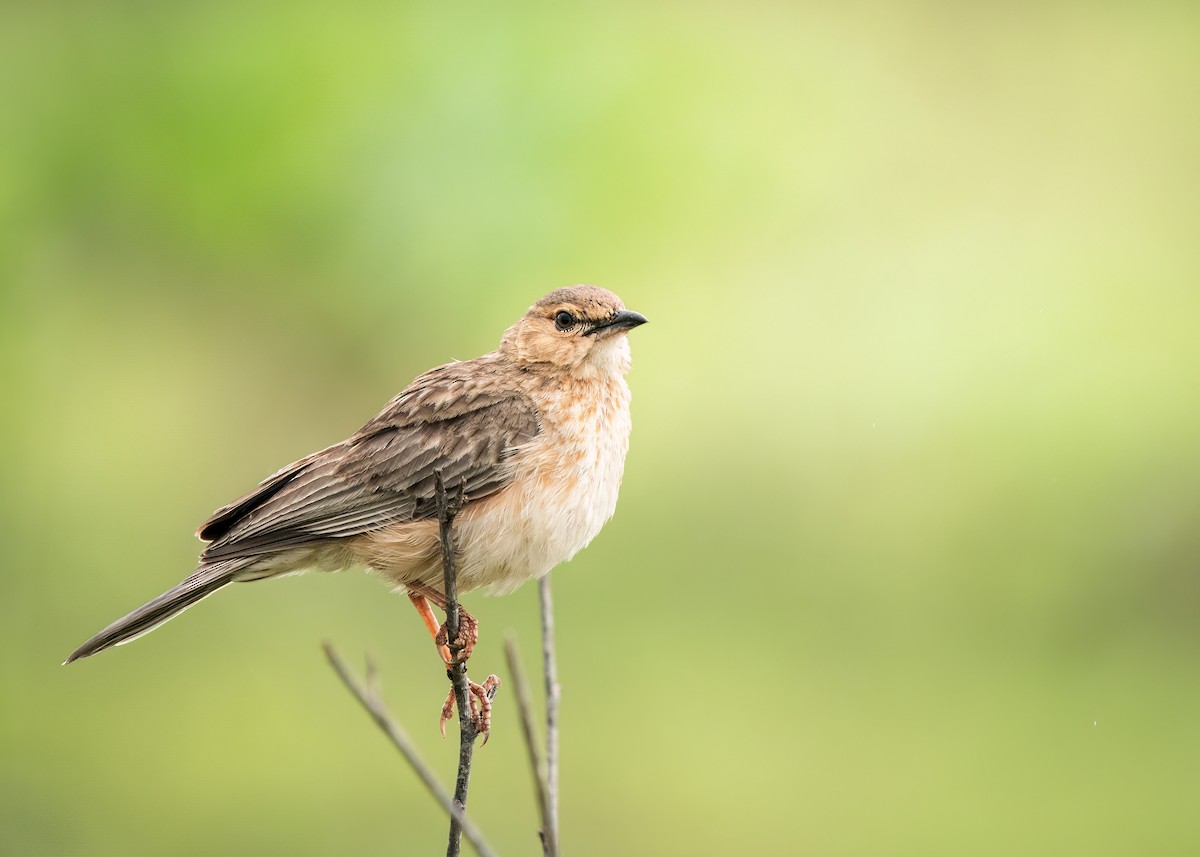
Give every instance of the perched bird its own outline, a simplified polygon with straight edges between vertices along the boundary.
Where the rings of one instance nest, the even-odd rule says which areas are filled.
[[[428,602],[445,609],[436,491],[437,478],[463,495],[454,525],[458,549],[457,586],[461,593],[482,587],[501,594],[546,573],[588,544],[614,512],[630,434],[630,392],[624,377],[631,366],[627,332],[647,321],[610,291],[589,285],[550,291],[506,331],[496,350],[474,359],[443,365],[423,373],[350,438],[290,464],[266,479],[251,493],[217,510],[196,532],[207,543],[195,572],[176,586],[103,629],[69,655],[66,664],[137,638],[224,586],[307,570],[334,571],[362,565],[410,597],[449,663],[445,626],[439,626]],[[463,612],[460,660],[468,656],[477,634],[477,622]]]

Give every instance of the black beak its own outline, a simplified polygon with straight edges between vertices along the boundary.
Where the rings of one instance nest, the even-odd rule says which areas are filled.
[[[639,313],[623,309],[607,320],[586,330],[584,334],[589,336],[605,330],[613,329],[620,330],[628,330],[646,323],[648,319]]]

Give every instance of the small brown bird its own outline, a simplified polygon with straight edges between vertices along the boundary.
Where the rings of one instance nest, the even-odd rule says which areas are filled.
[[[446,364],[422,374],[352,437],[284,467],[244,497],[216,511],[196,532],[207,543],[195,572],[173,588],[105,628],[71,653],[66,664],[136,638],[226,585],[308,570],[334,571],[364,565],[409,596],[439,645],[445,642],[428,601],[445,608],[435,486],[438,473],[449,490],[461,485],[463,501],[455,522],[458,557],[457,583],[460,593],[486,586],[493,593],[507,593],[527,580],[540,577],[587,545],[614,512],[630,435],[630,393],[624,377],[631,366],[627,331],[647,321],[605,288],[578,286],[553,291],[537,302],[503,335],[498,349],[475,359]],[[464,613],[466,657],[475,638],[476,621]]]

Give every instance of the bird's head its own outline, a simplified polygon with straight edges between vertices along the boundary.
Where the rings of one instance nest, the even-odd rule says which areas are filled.
[[[501,342],[501,350],[521,364],[548,364],[582,374],[607,371],[628,372],[630,353],[626,335],[629,330],[648,321],[640,314],[626,309],[620,298],[612,292],[595,286],[580,285],[552,291],[532,306],[519,321],[507,330]]]

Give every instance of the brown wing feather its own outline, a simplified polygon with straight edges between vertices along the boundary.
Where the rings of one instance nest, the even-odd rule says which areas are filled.
[[[200,529],[199,536],[213,540],[202,556],[203,562],[265,554],[321,540],[355,536],[403,521],[432,517],[435,513],[435,474],[440,471],[447,486],[463,485],[468,504],[502,489],[512,478],[507,462],[515,448],[533,439],[540,431],[536,411],[527,397],[497,383],[501,380],[488,372],[490,356],[434,369],[419,378],[350,439],[289,465],[263,482],[253,493],[217,511]]]
[[[326,451],[322,451],[311,455],[290,464],[265,479],[250,493],[220,508],[201,524],[196,533],[197,537],[205,541],[215,541],[227,534],[232,527],[248,513],[265,502],[281,490],[307,468],[310,463]]]

